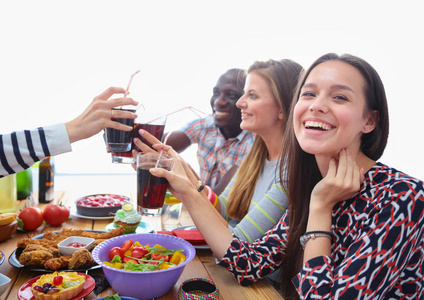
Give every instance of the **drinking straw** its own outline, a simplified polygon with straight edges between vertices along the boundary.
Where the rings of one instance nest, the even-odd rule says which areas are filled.
[[[194,113],[200,118],[201,117],[196,111],[201,113],[204,114],[203,112],[191,106],[187,106],[182,108],[167,114],[163,115],[160,116],[147,122],[147,124],[148,124],[157,120],[164,117],[166,118],[170,115],[181,111],[187,109],[189,109]],[[155,168],[157,168],[159,163],[159,161],[163,154],[163,148],[159,153],[157,161],[155,165]],[[171,131],[167,133],[163,141],[163,145],[166,145],[168,138],[171,135],[172,131]]]
[[[125,98],[129,93],[129,89],[130,87],[134,76],[140,72],[140,70],[137,70],[136,72],[131,75],[126,89],[124,95]],[[142,103],[140,102],[139,106],[136,108],[136,112],[140,107],[141,106],[145,111],[145,109]]]
[[[157,161],[155,167],[156,168],[158,167],[159,161],[163,153],[163,149],[162,148],[160,152],[159,153],[159,157],[158,155]],[[171,131],[167,133],[164,139],[163,144],[164,145],[166,145],[167,140],[170,135],[173,132]]]
[[[125,92],[124,96],[126,97],[128,95],[130,86],[131,86],[132,81],[134,76],[140,72],[140,70],[137,70],[135,73],[130,76],[130,79],[128,83],[127,88],[125,91]]]
[[[188,109],[192,111],[194,113],[200,118],[201,116],[196,112],[198,112],[204,115],[205,113],[191,106],[187,106],[182,108],[181,108],[177,110],[155,118],[145,123],[147,123],[148,124],[157,120],[164,117],[168,117],[170,115],[174,114],[183,110]]]

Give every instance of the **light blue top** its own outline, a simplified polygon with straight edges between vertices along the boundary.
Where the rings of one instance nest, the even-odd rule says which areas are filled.
[[[229,230],[235,235],[241,239],[250,243],[263,236],[265,232],[272,228],[280,219],[288,206],[288,200],[285,192],[281,185],[279,178],[279,174],[278,161],[266,161],[257,183],[255,189],[247,215],[241,220],[230,219],[227,214],[227,198],[237,178],[238,172],[234,176],[219,198],[221,206],[221,214],[227,221],[229,225]]]

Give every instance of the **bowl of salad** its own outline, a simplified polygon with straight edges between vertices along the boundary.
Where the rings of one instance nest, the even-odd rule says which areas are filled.
[[[121,296],[127,296],[139,299],[148,299],[157,298],[162,296],[169,292],[176,283],[181,275],[186,265],[194,258],[196,251],[194,247],[188,242],[177,237],[163,234],[157,234],[147,233],[145,234],[132,234],[119,236],[105,241],[95,247],[92,253],[93,259],[101,266],[106,277],[112,288]]]

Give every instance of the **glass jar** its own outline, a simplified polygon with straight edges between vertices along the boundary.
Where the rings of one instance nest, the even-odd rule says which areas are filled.
[[[0,213],[12,212],[16,212],[17,206],[17,201],[16,178],[16,174],[12,174],[2,178],[0,178]]]

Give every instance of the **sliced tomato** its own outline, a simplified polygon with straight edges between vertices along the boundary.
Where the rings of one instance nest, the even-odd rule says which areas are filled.
[[[164,262],[168,262],[169,261],[169,257],[168,255],[164,255],[160,254],[151,253],[151,259],[155,260],[159,260],[163,258],[164,258]]]
[[[129,250],[133,243],[133,242],[130,238],[130,240],[125,241],[123,245],[121,247],[122,252],[124,253],[128,250]]]
[[[138,264],[138,261],[135,260],[128,257],[125,257],[121,260],[125,263],[132,262]]]
[[[132,251],[132,255],[131,256],[135,258],[139,259],[143,257],[147,254],[148,254],[148,251],[146,250],[142,247],[134,247]]]

